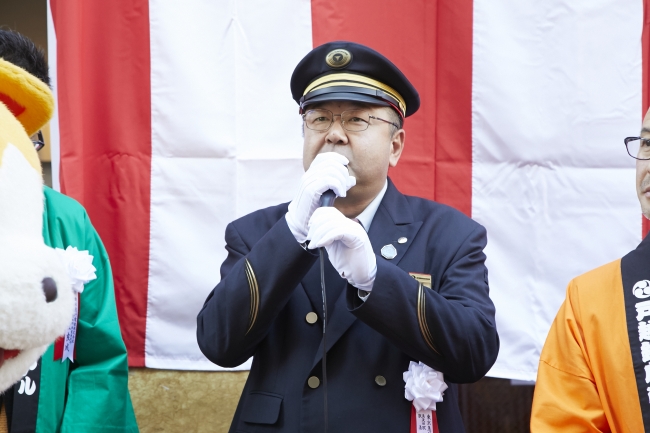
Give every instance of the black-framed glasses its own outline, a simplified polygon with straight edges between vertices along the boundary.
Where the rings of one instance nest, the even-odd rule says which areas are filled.
[[[36,135],[36,140],[32,139],[33,144],[36,151],[40,151],[45,145],[43,135],[41,130],[39,130]]]
[[[324,109],[312,109],[302,114],[304,122],[307,128],[316,131],[323,132],[328,130],[334,121],[335,117],[340,116],[342,127],[346,130],[352,132],[358,132],[366,130],[370,124],[370,119],[378,120],[394,126],[399,129],[399,125],[387,120],[376,117],[363,110],[351,110],[345,111],[340,114],[333,114],[330,110]]]
[[[632,157],[638,160],[650,160],[650,139],[646,138],[638,137],[626,137],[624,140],[628,154]]]

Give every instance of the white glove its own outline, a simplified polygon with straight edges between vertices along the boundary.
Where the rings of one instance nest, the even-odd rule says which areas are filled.
[[[289,205],[286,220],[290,230],[298,242],[302,243],[306,241],[309,221],[315,209],[319,208],[319,203],[322,193],[330,189],[334,191],[337,197],[345,197],[348,190],[356,184],[356,179],[350,175],[346,166],[349,162],[347,158],[337,153],[327,152],[316,156],[307,171],[303,174],[297,194]]]
[[[350,284],[360,290],[371,291],[375,280],[377,270],[376,258],[366,231],[360,224],[346,217],[334,207],[317,208],[310,219],[308,236],[310,249],[315,249],[319,247],[325,247],[329,256],[330,261],[341,277],[347,279]]]

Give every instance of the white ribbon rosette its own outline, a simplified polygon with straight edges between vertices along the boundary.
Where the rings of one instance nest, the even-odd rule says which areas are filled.
[[[87,251],[79,251],[76,247],[68,246],[65,250],[58,248],[55,249],[65,266],[71,281],[73,290],[77,293],[82,293],[85,284],[97,278],[95,273],[96,269],[92,264],[93,256]]]
[[[408,370],[402,374],[405,382],[405,398],[413,403],[415,410],[415,426],[417,432],[430,433],[437,431],[437,418],[433,412],[436,410],[436,403],[443,401],[443,393],[448,387],[444,381],[443,373],[435,370],[426,365],[421,362],[417,363],[411,361]]]
[[[92,264],[93,257],[87,250],[79,251],[76,247],[68,246],[65,250],[58,248],[55,249],[66,268],[72,284],[72,288],[76,294],[77,301],[75,304],[75,309],[71,324],[65,334],[63,340],[62,356],[61,361],[63,362],[67,359],[74,363],[74,349],[78,322],[79,300],[79,295],[83,292],[85,284],[97,278],[95,273],[96,269]]]
[[[421,362],[417,363],[411,361],[408,370],[403,373],[403,380],[406,382],[405,387],[405,399],[412,401],[416,411],[436,410],[436,403],[443,401],[443,393],[448,387],[444,380],[443,373],[435,370],[426,365]]]

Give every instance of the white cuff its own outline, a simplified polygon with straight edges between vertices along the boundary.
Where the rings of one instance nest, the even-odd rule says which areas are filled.
[[[293,220],[290,215],[290,211],[285,214],[285,220],[287,223],[289,229],[298,243],[304,248],[306,248],[302,245],[306,243],[306,234],[303,234],[295,225]]]
[[[358,289],[358,297],[364,302],[367,300],[371,292]]]

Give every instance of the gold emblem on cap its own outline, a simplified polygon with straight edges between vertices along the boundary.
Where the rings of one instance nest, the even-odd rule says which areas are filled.
[[[328,66],[332,68],[337,69],[347,66],[351,62],[352,58],[352,54],[348,51],[344,49],[336,49],[329,52],[326,57],[325,60]]]

